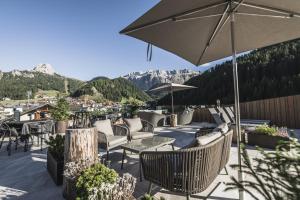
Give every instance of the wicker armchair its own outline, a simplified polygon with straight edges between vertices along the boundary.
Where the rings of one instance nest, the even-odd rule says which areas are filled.
[[[128,139],[129,141],[138,139],[142,139],[152,137],[154,136],[154,126],[150,123],[147,121],[143,120],[139,118],[134,118],[132,119],[124,119],[124,121],[129,130]]]
[[[182,112],[177,114],[177,124],[180,125],[184,125],[191,124],[192,122],[194,111],[193,109],[186,109]]]
[[[151,191],[152,182],[170,191],[175,192],[183,193],[189,198],[191,194],[199,193],[207,189],[219,174],[228,161],[230,150],[231,140],[233,131],[230,131],[225,134],[221,134],[221,136],[215,140],[205,145],[174,151],[162,152],[150,151],[141,153],[141,160],[144,176],[146,180],[150,181],[150,184],[148,193],[152,192]],[[215,190],[220,183],[219,182],[210,194]]]
[[[129,132],[127,128],[121,125],[112,125],[110,120],[108,119],[106,120],[99,120],[94,122],[93,125],[97,129],[98,133],[98,140],[99,146],[107,151],[106,158],[108,161],[109,159],[109,150],[117,147],[123,144],[127,143],[127,139]]]
[[[165,123],[166,116],[162,114],[159,114],[154,112],[150,112],[140,111],[139,113],[138,111],[138,116],[143,120],[147,121],[153,125],[154,127],[163,126]]]

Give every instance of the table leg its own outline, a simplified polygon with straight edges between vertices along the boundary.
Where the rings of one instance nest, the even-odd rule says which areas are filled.
[[[143,180],[142,175],[142,170],[141,161],[141,157],[139,153],[139,170],[140,182],[144,181]]]
[[[172,147],[173,152],[175,150],[173,142],[171,145]]]
[[[121,169],[123,169],[124,161],[126,152],[124,148],[123,151],[122,160]]]

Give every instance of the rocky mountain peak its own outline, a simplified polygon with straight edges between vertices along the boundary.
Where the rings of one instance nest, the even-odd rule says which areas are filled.
[[[55,72],[53,68],[50,64],[39,64],[31,71],[43,73],[51,75],[54,75]]]
[[[152,86],[163,83],[168,83],[172,82],[175,83],[182,84],[191,78],[200,74],[200,72],[191,70],[189,69],[184,69],[180,70],[149,70],[145,72],[133,72],[124,76],[124,78],[132,82],[138,87],[141,89],[146,90],[150,89]]]

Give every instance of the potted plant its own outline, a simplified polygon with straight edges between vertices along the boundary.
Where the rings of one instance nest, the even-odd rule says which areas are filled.
[[[62,98],[58,100],[57,104],[51,111],[51,115],[56,122],[56,133],[65,133],[66,130],[68,125],[69,113],[69,103],[64,99]]]
[[[129,110],[130,115],[132,118],[136,118],[137,116],[138,111],[140,107],[144,105],[144,102],[138,99],[136,99],[132,97],[128,98],[130,99],[122,98],[122,99],[121,103],[126,106]]]
[[[247,134],[248,138],[248,144],[257,146],[265,148],[275,149],[275,148],[279,143],[279,141],[286,141],[290,140],[287,130],[279,129],[276,127],[271,127],[267,125],[260,125],[262,126],[257,126],[254,131],[252,131]]]
[[[76,184],[77,200],[91,199],[112,200],[129,200],[134,199],[132,195],[133,194],[136,182],[136,179],[129,174],[125,174],[121,177],[112,169],[107,168],[104,164],[96,163],[91,166],[83,171],[79,177]]]
[[[47,169],[52,178],[56,184],[56,185],[60,185],[63,183],[63,179],[64,159],[64,136],[58,135],[54,136],[56,137],[50,136],[48,141],[46,141],[47,146],[48,144],[47,159]]]

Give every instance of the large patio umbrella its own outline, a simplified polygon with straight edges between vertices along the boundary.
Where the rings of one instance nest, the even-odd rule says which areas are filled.
[[[238,161],[240,166],[238,177],[241,182],[242,178],[240,143],[240,116],[239,101],[238,78],[236,54],[289,40],[295,39],[300,37],[300,0],[162,0],[154,7],[123,30],[120,33],[126,34],[154,45],[171,52],[187,60],[196,65],[200,65],[209,62],[229,56],[232,56],[234,86],[236,129],[238,136]],[[239,191],[240,199],[243,199],[243,192]]]
[[[150,90],[148,91],[151,92],[167,92],[171,93],[171,102],[172,114],[174,114],[174,105],[173,92],[185,90],[192,89],[198,88],[197,87],[186,85],[172,83],[168,83],[163,85]]]

